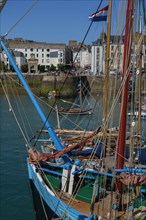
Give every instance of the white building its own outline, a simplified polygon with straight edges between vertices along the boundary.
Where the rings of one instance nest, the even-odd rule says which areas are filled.
[[[88,67],[91,66],[91,52],[90,52],[87,50],[82,50],[78,53],[79,52],[73,52],[73,60],[76,65],[80,67],[84,68],[88,66]]]
[[[64,44],[53,44],[43,43],[31,41],[27,41],[23,39],[19,38],[21,39],[15,39],[11,41],[11,49],[15,50],[16,51],[22,52],[27,60],[31,59],[32,53],[36,59],[38,60],[38,65],[43,66],[47,67],[53,65],[54,65],[56,68],[58,64],[63,64],[65,65],[69,63],[71,59],[71,50]]]
[[[98,39],[92,46],[91,48],[92,54],[91,69],[94,75],[98,75],[105,74],[105,70],[106,50],[106,40]],[[119,72],[122,70],[123,58],[123,50],[124,52],[123,45],[123,36],[122,39],[117,36],[111,36],[110,46],[109,69],[109,73],[114,71],[115,69],[118,73]]]
[[[27,60],[22,52],[15,50],[11,50],[11,52],[15,60],[18,67],[20,68],[22,65],[27,64]],[[10,69],[10,65],[9,60],[6,55],[7,54],[3,53],[2,59],[7,67],[9,68],[7,69]]]
[[[123,69],[123,65],[124,49],[124,36],[111,36],[110,42],[110,46],[109,69],[109,74],[111,74],[122,73]],[[101,39],[98,39],[91,47],[92,58],[91,61],[91,70],[95,76],[96,73],[97,75],[104,74],[105,74],[105,63],[106,47],[106,43],[105,39],[103,42]],[[146,55],[145,57],[146,51],[146,47],[144,43],[143,42],[142,49],[143,53],[142,60],[142,68],[145,68],[146,70]],[[135,57],[136,60],[137,59],[139,58],[135,56],[135,51],[137,50],[138,44],[138,39],[136,33],[135,36],[135,45],[132,45],[132,54],[131,56]],[[138,62],[135,60],[135,64],[136,63]],[[134,58],[133,57],[133,60],[134,62]]]
[[[80,52],[73,51],[73,62],[76,66],[80,67]]]
[[[104,49],[103,46],[99,45],[100,46],[92,46],[91,51],[92,56],[91,61],[91,70],[95,76],[96,74],[100,75],[101,75],[101,74],[103,70],[103,66],[104,62],[103,63],[104,57],[104,52],[103,54]]]
[[[83,51],[81,51],[80,54],[80,66],[83,68],[90,66],[91,66],[91,53],[87,50]]]

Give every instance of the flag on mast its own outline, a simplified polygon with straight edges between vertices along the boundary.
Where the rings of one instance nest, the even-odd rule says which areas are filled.
[[[108,9],[109,6],[108,5],[106,6],[100,10],[90,15],[89,18],[90,20],[95,22],[102,21],[107,21],[107,17]]]

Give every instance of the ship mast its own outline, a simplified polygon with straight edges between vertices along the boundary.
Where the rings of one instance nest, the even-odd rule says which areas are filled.
[[[141,130],[141,92],[142,88],[141,90],[142,75],[142,42],[141,42],[139,50],[139,58],[138,69],[139,73],[138,80],[138,133],[140,136]],[[140,34],[139,33],[140,37],[142,36],[141,23],[141,15],[140,17],[140,26],[139,28]],[[140,6],[140,1],[139,4]]]
[[[110,42],[111,28],[111,24],[112,8],[112,0],[109,0],[109,7],[108,20],[107,33],[107,37],[106,52],[105,67],[105,79],[104,94],[104,104],[103,119],[104,127],[105,125],[107,116],[107,112],[108,104],[107,106],[108,96],[108,89],[109,73],[109,69],[110,53]]]
[[[118,147],[117,156],[117,167],[118,169],[122,169],[124,164],[124,153],[125,147],[126,129],[126,125],[127,111],[128,93],[129,75],[128,68],[130,61],[131,50],[132,40],[132,20],[134,1],[132,0],[128,0],[128,3],[126,15],[126,25],[124,43],[124,51],[123,70],[122,77],[123,81],[125,81],[123,88],[122,97],[121,107],[121,111],[119,125]],[[117,181],[117,189],[121,196],[122,193],[122,183],[119,181]],[[128,78],[127,76],[128,74]]]

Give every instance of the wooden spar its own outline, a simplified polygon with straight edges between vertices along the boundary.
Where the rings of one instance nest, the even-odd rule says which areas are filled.
[[[128,3],[126,15],[126,26],[124,42],[124,51],[123,70],[122,77],[125,82],[123,88],[122,98],[121,107],[121,111],[119,125],[118,147],[117,156],[117,167],[118,169],[122,169],[124,164],[124,153],[125,147],[126,129],[126,123],[127,109],[128,93],[128,89],[129,77],[126,77],[127,73],[127,70],[130,62],[130,58],[132,34],[132,20],[134,1],[132,0],[128,0]],[[122,185],[120,181],[117,181],[117,187],[120,194],[122,194]]]
[[[142,43],[140,46],[140,50],[139,65],[139,79],[138,84],[139,88],[138,95],[138,103],[139,101],[138,106],[138,134],[142,133],[141,132],[141,92],[142,88],[141,90],[142,75],[142,67],[141,69],[142,65]]]
[[[80,79],[80,89],[79,93],[81,94],[79,94],[80,100],[80,108],[82,111],[82,86],[81,82],[82,84],[81,80],[81,76]]]
[[[103,119],[103,123],[107,122],[106,121],[107,115],[107,107],[108,93],[108,89],[109,73],[109,69],[110,53],[110,39],[111,27],[111,23],[112,7],[112,0],[109,0],[109,5],[108,20],[107,35],[107,39],[106,52],[105,67],[105,79],[104,94],[104,104]]]
[[[142,43],[141,41],[139,52],[139,63],[138,67],[139,71],[138,84],[138,129],[137,127],[138,131],[138,134],[142,133],[141,132],[141,95],[142,87],[141,89],[142,77]],[[140,19],[140,37],[142,36],[141,29],[141,16]]]

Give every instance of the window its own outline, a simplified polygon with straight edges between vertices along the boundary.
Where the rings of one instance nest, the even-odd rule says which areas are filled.
[[[44,54],[42,54],[42,57],[44,57]]]
[[[53,51],[55,52],[50,52],[50,57],[55,58],[59,57],[58,56],[58,51]]]
[[[47,52],[51,51],[49,50],[51,49],[47,49]]]
[[[50,57],[50,54],[45,55],[48,57]]]
[[[27,51],[27,48],[25,48],[25,51]]]
[[[25,57],[27,57],[27,54],[25,52]]]
[[[111,53],[111,58],[115,57],[114,56],[114,53]]]
[[[44,49],[42,49],[42,52],[44,52]]]
[[[31,48],[30,50],[32,53],[33,49],[33,48]]]
[[[114,46],[111,46],[111,50],[113,51],[114,50]]]
[[[38,48],[36,50],[38,53]]]
[[[42,59],[42,63],[44,63],[44,59]]]
[[[38,54],[36,54],[36,57],[38,57]]]

